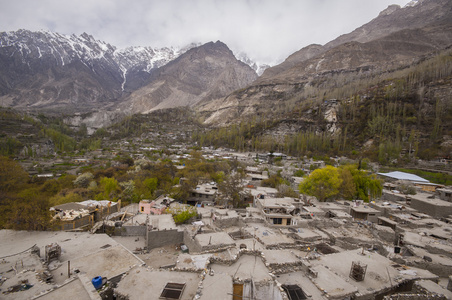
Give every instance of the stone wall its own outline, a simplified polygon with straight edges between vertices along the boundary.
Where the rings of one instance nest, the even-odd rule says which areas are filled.
[[[223,244],[206,245],[202,246],[196,239],[196,235],[193,236],[191,233],[186,230],[183,235],[183,240],[184,244],[189,248],[190,253],[209,253],[220,252],[236,246],[236,244],[235,243],[229,244]]]
[[[437,218],[442,217],[447,217],[448,215],[452,215],[452,207],[449,202],[438,200],[437,199],[435,203],[433,203],[412,197],[411,202],[411,207],[421,212]]]
[[[196,253],[201,251],[201,245],[199,245],[196,241],[191,235],[188,231],[184,231],[183,236],[183,241],[185,245],[186,245],[191,253]]]
[[[382,200],[398,202],[403,201],[401,202],[406,202],[406,196],[403,194],[399,194],[390,192],[383,190],[382,196]]]
[[[247,217],[242,219],[244,223],[264,223],[264,219],[261,217]]]
[[[114,235],[119,236],[143,236],[143,238],[146,234],[146,226],[123,226],[121,227],[115,227],[114,231]]]
[[[147,247],[148,251],[152,249],[169,245],[180,244],[184,243],[184,233],[185,232],[174,229],[172,230],[149,231],[147,233]]]
[[[382,240],[390,244],[394,242],[395,238],[395,232],[392,228],[385,226],[374,224],[373,229],[374,234],[375,234]]]
[[[452,266],[445,265],[438,263],[429,262],[424,260],[417,260],[412,263],[407,263],[407,265],[427,270],[438,276],[443,277],[448,277],[451,273],[452,275]]]
[[[86,216],[76,219],[69,221],[61,221],[60,224],[59,228],[62,230],[72,230],[88,225],[92,223],[92,216],[90,215],[86,215]]]
[[[242,227],[245,226],[244,222],[242,221],[240,217],[235,217],[233,218],[219,218],[215,219],[214,223],[217,227],[222,228],[226,228],[234,226]]]
[[[391,295],[386,296],[385,295],[384,300],[423,300],[432,299],[443,300],[450,299],[444,295],[429,291],[423,287],[422,286],[419,282],[416,282],[413,286],[412,290],[408,293],[399,293]]]

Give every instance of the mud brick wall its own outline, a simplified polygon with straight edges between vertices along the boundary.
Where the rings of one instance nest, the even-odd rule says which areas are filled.
[[[152,249],[169,245],[180,244],[184,243],[184,233],[183,231],[173,230],[162,230],[158,231],[148,231],[147,234],[147,247],[148,251]]]

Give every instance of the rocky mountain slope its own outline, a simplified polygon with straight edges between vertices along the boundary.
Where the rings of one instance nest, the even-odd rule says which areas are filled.
[[[416,0],[411,2],[403,8],[397,5],[392,5],[383,11],[375,18],[369,22],[349,33],[342,35],[335,39],[324,45],[310,45],[301,49],[290,56],[281,64],[266,69],[260,79],[264,81],[278,73],[288,69],[295,65],[340,45],[345,43],[354,41],[363,43],[378,39],[396,32],[406,29],[410,29],[421,28],[428,24],[435,22],[447,21],[451,18],[452,4],[449,0]]]
[[[106,126],[120,115],[126,113],[146,112],[155,109],[183,106],[191,106],[196,103],[221,98],[235,90],[244,87],[256,79],[257,75],[248,65],[239,61],[223,43],[191,44],[181,49],[171,48],[131,47],[120,50],[85,33],[79,36],[69,36],[46,31],[33,32],[24,30],[0,33],[0,105],[22,109],[54,111],[68,115],[78,114],[67,120],[72,124],[84,122],[93,127]],[[242,54],[242,59],[246,58],[247,63],[259,70],[258,66]],[[180,56],[189,51],[185,57]]]
[[[257,78],[256,73],[247,65],[237,60],[231,51],[223,42],[208,43],[190,50],[171,62],[152,73],[147,84],[129,95],[120,106],[134,114],[138,112],[145,113],[152,110],[184,106],[192,106],[196,104],[221,99],[235,90],[245,87]]]
[[[69,114],[77,111],[66,119],[66,123],[76,127],[82,123],[88,125],[88,132],[119,120],[126,114],[145,113],[176,107],[185,107],[209,127],[232,126],[214,131],[208,136],[199,135],[199,143],[217,140],[218,145],[260,151],[283,151],[295,155],[323,152],[333,155],[358,150],[384,163],[400,158],[401,153],[427,158],[447,155],[452,147],[452,2],[445,0],[417,0],[404,7],[390,6],[373,20],[350,33],[339,37],[325,45],[309,45],[292,54],[282,64],[266,69],[260,78],[255,74],[261,70],[244,55],[235,55],[221,42],[190,46],[185,49],[157,49],[138,47],[119,50],[86,34],[79,36],[64,36],[54,33],[21,31],[0,34],[0,105],[27,109],[51,109]],[[223,144],[225,140],[234,144]]]
[[[349,34],[340,37],[324,46],[318,45],[310,45],[291,55],[282,64],[269,68],[249,87],[233,93],[224,99],[199,106],[205,117],[206,123],[220,125],[236,122],[250,116],[277,118],[284,116],[290,111],[309,101],[323,101],[328,94],[332,97],[337,97],[332,91],[358,80],[371,79],[396,70],[414,65],[452,44],[452,2],[443,0],[424,0],[403,8],[391,7],[384,11],[375,19]],[[354,88],[349,87],[350,97]],[[340,96],[345,96],[343,92]]]
[[[193,44],[181,49],[169,48],[154,49],[150,47],[130,47],[123,50],[101,41],[96,40],[91,36],[85,33],[79,36],[73,35],[69,36],[47,31],[32,32],[27,30],[20,30],[15,32],[6,32],[0,33],[0,101],[3,106],[10,106],[18,108],[54,109],[55,110],[84,112],[114,106],[124,94],[140,87],[149,77],[152,71],[166,64],[188,50],[199,45]]]

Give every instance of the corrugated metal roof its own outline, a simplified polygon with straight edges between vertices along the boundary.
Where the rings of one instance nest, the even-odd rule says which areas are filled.
[[[420,182],[429,182],[429,181],[423,178],[413,174],[397,171],[393,171],[395,172],[383,173],[378,173],[376,174],[380,175],[396,179],[400,180],[404,180]]]

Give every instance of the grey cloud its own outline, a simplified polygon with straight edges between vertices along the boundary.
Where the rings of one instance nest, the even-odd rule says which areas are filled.
[[[0,31],[11,31],[21,29],[39,30],[46,29],[66,34],[79,34],[86,32],[101,40],[108,42],[120,48],[135,45],[158,47],[169,46],[183,46],[191,42],[204,42],[220,40],[224,42],[234,51],[243,51],[258,62],[273,63],[280,62],[292,53],[309,44],[316,43],[323,44],[342,34],[349,32],[376,17],[381,10],[394,3],[403,6],[410,0],[283,0],[279,1],[269,0],[165,0],[136,0],[132,1],[114,0],[84,0],[74,1],[52,0],[0,0]]]

